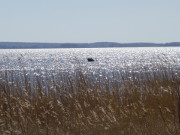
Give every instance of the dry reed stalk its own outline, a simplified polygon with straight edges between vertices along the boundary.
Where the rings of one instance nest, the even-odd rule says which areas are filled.
[[[180,83],[179,75],[169,68],[164,68],[159,65],[160,72],[145,72],[135,73],[135,72],[120,74],[121,80],[109,79],[104,74],[103,81],[99,78],[95,81],[94,76],[87,76],[78,71],[75,77],[67,75],[68,76],[60,76],[61,80],[53,80],[53,89],[51,89],[51,79],[38,77],[35,81],[37,85],[33,86],[26,75],[22,85],[20,85],[20,80],[11,78],[11,84],[9,84],[8,76],[9,72],[5,73],[7,77],[5,81],[0,80],[0,134],[24,134],[28,135],[37,134],[47,134],[51,135],[58,134],[120,134],[129,135],[159,134],[166,135],[171,134],[176,135],[180,134],[179,121],[180,115],[179,110],[180,101],[178,88]],[[43,81],[46,80],[45,86],[43,86]]]

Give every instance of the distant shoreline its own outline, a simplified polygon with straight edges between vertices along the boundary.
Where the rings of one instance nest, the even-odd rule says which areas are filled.
[[[46,43],[24,42],[0,42],[0,49],[42,49],[59,48],[107,48],[130,47],[180,47],[180,42],[162,43],[125,43],[109,42],[105,42],[87,43]]]

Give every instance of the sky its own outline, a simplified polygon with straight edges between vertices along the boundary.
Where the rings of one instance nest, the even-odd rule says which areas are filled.
[[[74,43],[110,42],[128,43],[137,42],[152,42],[157,43],[176,42],[180,42],[180,0],[0,0],[0,42],[33,42]]]

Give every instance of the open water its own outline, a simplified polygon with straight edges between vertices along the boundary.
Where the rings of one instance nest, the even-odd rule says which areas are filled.
[[[54,80],[60,81],[57,83],[61,83],[62,79],[65,83],[69,75],[75,76],[76,71],[80,71],[85,75],[93,77],[95,81],[101,79],[102,82],[108,78],[112,78],[117,81],[121,80],[120,79],[120,75],[124,74],[127,75],[127,72],[131,74],[132,72],[136,74],[146,72],[158,72],[159,67],[164,67],[176,72],[180,75],[180,48],[176,47],[144,47],[140,48],[97,48],[65,49],[10,49],[0,50],[0,80],[5,80],[11,83],[18,78],[18,80],[22,86],[26,76],[32,85],[36,83],[36,77],[40,77],[45,79],[42,79],[42,84],[46,85],[48,79],[52,84]],[[86,58],[93,58],[95,62],[88,62]],[[61,79],[62,74],[66,74],[62,77]]]
[[[107,72],[110,72],[114,70],[129,70],[134,69],[141,70],[141,68],[145,66],[151,69],[154,63],[166,64],[165,59],[168,60],[168,64],[171,64],[173,66],[178,66],[180,58],[180,48],[176,47],[156,47],[158,48],[152,47],[142,48],[97,48],[65,49],[17,49],[11,50],[13,49],[0,50],[0,71],[7,70],[42,70],[40,71],[47,70],[55,70],[73,72],[77,68],[81,67],[83,69],[94,72],[99,69],[104,70]],[[94,62],[88,62],[87,59],[89,57],[94,59]]]

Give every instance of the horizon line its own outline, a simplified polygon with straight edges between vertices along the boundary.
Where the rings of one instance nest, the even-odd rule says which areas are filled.
[[[33,42],[29,41],[31,42],[27,41],[29,42],[25,41],[0,41],[0,43],[36,43],[43,44],[41,43],[50,44],[87,44],[102,43],[111,43],[126,44],[141,43],[156,44],[161,44],[176,43],[180,43],[180,41],[176,42],[178,41],[170,42],[157,42],[159,43],[155,42],[140,42],[142,41],[138,42],[125,42],[127,43],[123,42],[115,42],[111,41],[113,42],[109,41],[105,41],[93,42]]]

